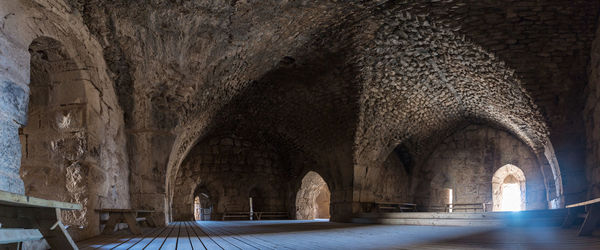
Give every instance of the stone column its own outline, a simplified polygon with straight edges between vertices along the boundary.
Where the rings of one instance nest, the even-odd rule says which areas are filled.
[[[29,55],[26,48],[23,48],[14,43],[8,38],[0,34],[0,190],[16,193],[24,194],[24,185],[19,175],[21,156],[21,146],[18,133],[19,128],[27,123],[27,110],[29,94],[29,89],[27,85],[29,81]]]
[[[28,91],[26,86],[20,86],[8,80],[0,79],[0,190],[6,191],[14,193],[24,194],[24,185],[22,180],[20,179],[19,172],[21,160],[21,146],[18,133],[19,127],[26,122],[26,113],[28,102]]]

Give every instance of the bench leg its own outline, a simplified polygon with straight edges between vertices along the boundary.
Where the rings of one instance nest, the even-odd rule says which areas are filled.
[[[579,236],[588,236],[592,235],[593,232],[597,225],[600,220],[600,204],[594,204],[589,206],[586,217],[579,231]]]
[[[68,233],[65,227],[62,223],[61,218],[61,214],[60,209],[56,208],[41,208],[34,211],[35,221],[40,232],[48,243],[52,249],[56,249],[77,250],[78,248]]]
[[[129,228],[132,233],[137,235],[141,234],[141,231],[137,225],[136,217],[136,213],[134,212],[130,212],[132,213],[124,213],[123,216],[125,220],[125,221],[128,225]]]
[[[105,234],[111,234],[114,232],[115,228],[115,226],[123,220],[121,213],[111,213],[113,212],[109,213],[109,218],[102,233]]]
[[[5,248],[0,248],[0,249],[7,250],[21,250],[22,248],[22,242],[19,242],[17,243],[3,244],[3,246],[1,246]]]

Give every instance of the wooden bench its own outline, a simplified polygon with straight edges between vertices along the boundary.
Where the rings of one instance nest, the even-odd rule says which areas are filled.
[[[574,204],[568,205],[566,207],[568,210],[568,214],[563,223],[563,227],[569,227],[574,224],[577,218],[585,218],[579,230],[578,236],[590,236],[593,232],[597,226],[600,221],[600,198],[596,199],[590,200]]]
[[[287,212],[254,212],[254,213],[256,216],[257,220],[261,220],[263,218],[289,218],[289,213]]]
[[[466,212],[470,210],[474,210],[472,211],[475,212],[480,209],[482,212],[486,212],[490,204],[491,203],[456,203],[454,204],[446,204],[445,212],[450,212],[450,210],[455,211],[462,210]]]
[[[426,212],[447,212],[447,206],[445,205],[429,205],[427,206],[420,206],[420,210]]]
[[[67,231],[61,220],[61,210],[77,210],[81,209],[81,205],[77,204],[43,199],[2,191],[0,191],[0,244],[17,244],[16,248],[20,248],[23,241],[45,239],[52,249],[78,249],[78,248]]]
[[[412,203],[392,202],[374,202],[373,205],[377,210],[379,212],[408,212],[406,211],[412,212],[416,212],[417,210],[417,205]]]
[[[252,220],[253,215],[252,214],[251,212],[247,211],[243,212],[224,212],[222,216],[222,217],[223,222],[226,218],[244,218]]]
[[[95,209],[100,215],[108,213],[109,216],[107,221],[100,220],[102,225],[104,221],[106,226],[102,232],[104,234],[112,234],[115,230],[115,226],[119,223],[126,223],[130,231],[134,234],[140,234],[142,233],[140,229],[137,225],[137,222],[144,221],[151,227],[155,227],[156,225],[150,216],[154,211],[152,210],[125,209],[124,209]]]

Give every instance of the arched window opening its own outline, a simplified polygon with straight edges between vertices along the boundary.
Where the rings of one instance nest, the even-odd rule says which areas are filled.
[[[525,194],[526,182],[525,176],[521,169],[513,165],[505,165],[496,171],[492,180],[493,202],[493,211],[520,211],[526,209],[526,198]]]
[[[318,173],[311,171],[302,179],[302,183],[296,197],[296,218],[299,219],[309,220],[316,219],[330,219],[330,198],[331,194],[328,185]]]
[[[210,195],[204,187],[200,187],[195,191],[194,196],[193,207],[194,215],[194,219],[204,221],[211,220],[211,215],[213,211],[213,204]]]

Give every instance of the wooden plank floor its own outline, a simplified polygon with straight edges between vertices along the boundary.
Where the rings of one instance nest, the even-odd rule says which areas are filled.
[[[158,228],[144,228],[142,236],[130,235],[126,229],[109,236],[100,236],[78,243],[81,249],[400,249],[571,249],[600,249],[600,235],[589,237],[577,237],[577,229],[563,229],[556,227],[526,227],[512,228],[478,227],[424,226],[394,225],[373,225],[342,223],[333,223],[322,221],[284,221],[199,221],[175,222],[166,227]]]

